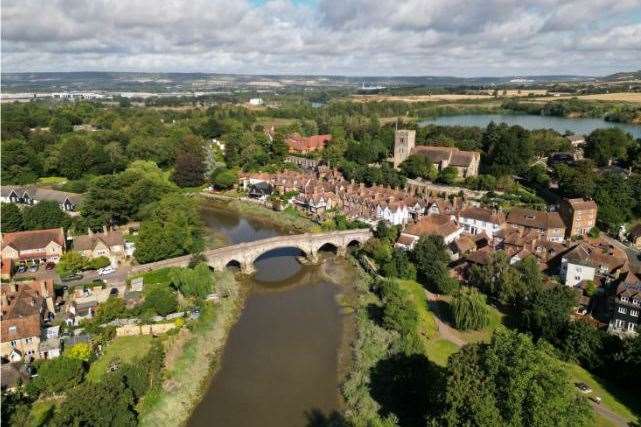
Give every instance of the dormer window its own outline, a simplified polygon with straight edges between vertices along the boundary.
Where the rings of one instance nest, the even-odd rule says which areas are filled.
[[[17,327],[15,326],[10,326],[8,329],[8,330],[10,334],[14,334],[17,333]]]
[[[635,300],[634,298],[632,302],[633,304],[634,305],[641,305],[641,300],[639,300],[635,298]]]
[[[628,302],[628,298],[627,296],[623,296],[620,298],[622,302]]]

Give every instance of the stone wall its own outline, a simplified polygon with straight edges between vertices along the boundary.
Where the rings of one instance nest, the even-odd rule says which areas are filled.
[[[127,325],[116,328],[116,336],[126,336],[149,335],[159,335],[167,332],[172,329],[176,328],[175,323],[160,323],[162,324],[140,325]]]

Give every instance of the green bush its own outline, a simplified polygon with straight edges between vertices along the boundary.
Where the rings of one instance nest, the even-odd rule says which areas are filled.
[[[461,289],[455,294],[451,304],[452,316],[456,328],[463,330],[476,330],[481,329],[488,325],[489,321],[489,310],[486,303],[486,297],[473,288],[466,287]]]

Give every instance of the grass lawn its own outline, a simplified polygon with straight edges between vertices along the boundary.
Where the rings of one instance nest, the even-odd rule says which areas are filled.
[[[443,367],[447,365],[447,362],[450,355],[457,352],[459,349],[456,345],[446,339],[440,338],[429,340],[426,346],[426,354],[429,359],[430,360],[438,365]]]
[[[88,381],[99,382],[107,370],[111,361],[117,358],[126,363],[144,357],[151,347],[152,336],[147,335],[145,336],[126,336],[114,338],[106,347],[102,356],[92,364],[87,375]]]
[[[42,177],[37,180],[37,185],[52,186],[61,185],[67,182],[67,178],[61,177],[51,176],[49,177]]]
[[[298,122],[298,119],[281,118],[277,118],[265,116],[257,117],[256,123],[265,126],[273,126],[277,128],[290,125]]]
[[[170,283],[171,281],[170,276],[171,272],[177,267],[166,267],[168,268],[163,268],[145,273],[134,277],[143,277],[143,284],[166,283]]]
[[[429,310],[423,286],[414,281],[408,280],[399,280],[398,282],[401,288],[407,291],[417,309],[419,316],[419,335],[426,339],[434,338],[438,334],[436,322],[432,314]]]
[[[641,397],[639,394],[629,390],[625,390],[605,380],[595,376],[579,366],[575,364],[565,364],[572,382],[582,382],[588,385],[593,391],[587,396],[597,396],[602,398],[602,405],[607,407],[613,412],[629,421],[638,420],[635,414],[641,414]],[[608,424],[599,424],[602,425],[610,425]],[[602,421],[607,422],[607,420]]]

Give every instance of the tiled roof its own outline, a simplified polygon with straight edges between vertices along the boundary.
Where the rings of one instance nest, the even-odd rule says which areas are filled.
[[[468,207],[459,212],[459,217],[460,217],[473,219],[495,224],[503,224],[505,221],[505,215],[498,211],[485,208],[477,207]]]
[[[419,222],[409,225],[404,232],[407,234],[416,236],[431,235],[435,235],[443,237],[450,236],[460,228],[451,220],[449,215],[438,214],[434,214],[422,218]]]
[[[565,227],[560,215],[556,212],[547,212],[517,207],[512,209],[507,216],[507,222],[513,224],[521,225],[521,226],[543,230],[554,229],[564,229]]]
[[[455,147],[425,146],[415,146],[411,153],[428,157],[433,163],[439,163],[445,161],[449,162],[451,166],[468,167],[472,164],[474,160],[480,158],[480,154],[478,152],[468,151],[462,151]]]
[[[2,235],[2,248],[9,246],[19,251],[23,251],[33,249],[41,249],[46,247],[52,241],[63,247],[65,246],[64,232],[62,228],[53,228],[55,229],[36,230],[7,233]]]
[[[99,241],[103,242],[108,247],[120,245],[120,246],[124,245],[124,239],[121,232],[112,230],[105,233],[97,233],[89,235],[81,235],[74,237],[74,249],[80,251],[93,250]]]
[[[328,141],[331,141],[331,135],[326,134],[324,135],[315,135],[307,137],[303,137],[299,135],[292,135],[287,138],[286,142],[290,150],[291,151],[300,152],[313,151],[323,149]]]
[[[597,204],[593,200],[580,198],[576,198],[572,199],[566,199],[567,203],[575,210],[597,210]]]

